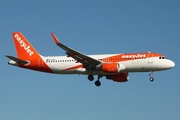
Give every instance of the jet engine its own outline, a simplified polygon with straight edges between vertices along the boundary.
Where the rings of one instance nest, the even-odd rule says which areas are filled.
[[[101,67],[102,71],[106,73],[119,73],[120,71],[125,69],[125,66],[123,64],[115,63],[103,63]]]

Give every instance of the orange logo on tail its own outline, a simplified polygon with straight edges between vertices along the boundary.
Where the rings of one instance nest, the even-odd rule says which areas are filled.
[[[20,44],[20,46],[24,48],[24,50],[26,50],[30,57],[31,56],[35,53],[30,49],[30,46],[25,44],[25,42],[21,39],[22,38],[18,36],[20,35],[16,34],[14,36],[16,39]]]

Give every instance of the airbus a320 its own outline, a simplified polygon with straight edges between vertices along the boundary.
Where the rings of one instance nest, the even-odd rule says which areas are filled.
[[[95,76],[97,75],[97,79],[95,82],[96,87],[101,85],[100,78],[102,77],[106,77],[106,79],[111,80],[117,82],[127,82],[129,78],[129,74],[127,73],[134,72],[149,72],[150,81],[154,81],[153,75],[152,73],[156,71],[160,71],[169,69],[174,67],[175,63],[171,60],[167,59],[167,57],[162,54],[149,52],[135,53],[111,54],[93,55],[87,55],[71,48],[64,44],[60,42],[56,36],[52,32],[51,34],[54,41],[59,47],[65,51],[66,56],[48,56],[46,57],[39,54],[23,35],[22,33],[18,32],[13,32],[12,34],[16,50],[17,57],[6,55],[10,60],[8,64],[19,67],[32,70],[50,73],[59,74],[80,74],[87,75],[88,80],[93,81]]]

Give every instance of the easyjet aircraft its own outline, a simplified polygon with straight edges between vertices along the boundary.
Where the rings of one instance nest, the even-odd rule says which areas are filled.
[[[127,82],[129,78],[128,72],[149,72],[150,80],[151,81],[155,80],[154,79],[152,75],[153,72],[156,71],[166,70],[174,67],[175,63],[172,61],[166,58],[164,55],[157,53],[146,52],[142,53],[137,53],[115,54],[92,55],[86,55],[65,45],[61,43],[53,33],[51,33],[55,43],[61,48],[66,51],[67,56],[48,56],[46,57],[39,54],[23,35],[19,32],[13,32],[12,34],[14,41],[15,47],[16,49],[17,57],[15,57],[7,55],[8,58],[11,59],[8,63],[8,64],[28,69],[44,72],[58,74],[81,74],[88,75],[88,79],[92,81],[94,80],[94,76],[97,75],[98,76],[96,81],[95,82],[96,87],[101,85],[100,78],[104,76],[106,77],[106,79],[112,80],[116,82]]]

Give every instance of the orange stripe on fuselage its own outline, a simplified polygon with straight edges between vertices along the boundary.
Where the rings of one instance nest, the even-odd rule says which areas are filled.
[[[81,64],[79,65],[68,68],[64,70],[61,71],[63,71],[74,70],[74,69],[83,68],[83,65]]]
[[[119,54],[117,55],[104,58],[100,58],[99,60],[103,62],[120,62],[132,60],[139,59],[143,59],[155,57],[164,56],[162,54],[154,53],[128,53],[126,54]]]

